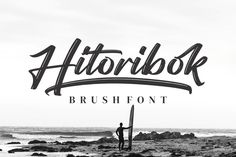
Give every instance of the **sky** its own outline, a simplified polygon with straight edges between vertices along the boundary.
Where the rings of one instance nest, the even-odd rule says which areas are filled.
[[[63,127],[116,127],[121,122],[128,126],[129,112],[131,105],[135,104],[135,112],[134,127],[171,128],[227,128],[236,129],[235,122],[236,117],[235,90],[236,85],[235,80],[236,76],[235,69],[236,65],[235,61],[236,53],[235,43],[236,25],[235,19],[236,11],[236,2],[232,0],[202,0],[198,1],[186,0],[173,1],[169,0],[164,1],[126,0],[115,1],[111,0],[102,0],[98,1],[92,0],[83,1],[75,0],[42,0],[38,1],[26,0],[19,1],[3,0],[0,4],[0,70],[1,74],[0,81],[1,92],[0,107],[0,126],[43,126],[52,127],[56,126]],[[48,97],[44,92],[45,89],[55,84],[59,70],[46,71],[37,89],[31,90],[32,78],[28,71],[41,65],[43,57],[33,58],[29,56],[38,52],[53,44],[56,48],[50,64],[62,64],[62,63],[71,45],[77,37],[82,41],[71,63],[76,64],[85,46],[90,46],[93,51],[100,42],[104,45],[104,49],[118,49],[123,51],[123,56],[111,55],[116,62],[121,58],[134,58],[139,55],[139,49],[143,46],[147,46],[143,61],[156,43],[162,44],[155,58],[161,57],[169,61],[183,52],[196,43],[201,43],[203,46],[197,58],[204,56],[208,57],[207,61],[198,71],[200,78],[205,84],[198,87],[194,82],[192,74],[184,75],[182,70],[179,74],[174,76],[167,73],[165,68],[163,74],[152,76],[143,76],[139,74],[134,77],[143,77],[153,79],[163,79],[186,83],[192,86],[193,91],[192,95],[183,90],[153,86],[135,85],[93,85],[73,87],[62,90],[62,96],[55,96],[52,91]],[[92,96],[96,96],[101,100],[104,95],[112,100],[112,96],[119,96],[122,102],[118,104],[109,103],[104,104],[100,101],[96,104],[89,102],[85,104],[69,104],[69,95],[78,98],[85,95],[88,99]],[[84,74],[78,75],[73,74],[73,69],[69,69],[64,80],[72,80],[91,77]],[[155,96],[158,101],[154,104],[148,104],[148,96]],[[136,100],[138,96],[143,96],[147,101],[140,105]],[[133,101],[130,105],[125,102],[127,96],[133,96]],[[166,104],[161,103],[160,96],[167,96]],[[130,76],[127,69],[120,76]],[[103,77],[96,73],[92,77]]]

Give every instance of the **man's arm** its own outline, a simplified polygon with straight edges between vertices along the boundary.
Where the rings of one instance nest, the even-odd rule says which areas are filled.
[[[125,127],[122,129],[128,129],[132,127],[133,126],[128,126],[130,127]]]
[[[116,134],[118,136],[119,136],[118,132],[118,128],[117,127]]]

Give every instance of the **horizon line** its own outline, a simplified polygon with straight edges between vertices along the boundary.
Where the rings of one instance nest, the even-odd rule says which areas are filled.
[[[104,126],[99,127],[97,126],[22,126],[24,125],[20,126],[15,126],[15,125],[13,126],[0,126],[0,128],[6,127],[10,127],[17,128],[15,127],[29,128],[33,127],[44,128],[116,128],[119,126],[110,126],[112,127]],[[236,130],[236,128],[200,128],[202,127],[196,128],[186,128],[182,127],[184,128],[178,127],[135,127],[133,128],[140,129],[194,129],[205,130],[209,129],[220,130]]]

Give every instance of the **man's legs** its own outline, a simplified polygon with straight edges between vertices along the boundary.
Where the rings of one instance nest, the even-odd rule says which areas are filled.
[[[121,150],[123,150],[124,146],[124,137],[122,137],[121,140]]]
[[[119,137],[119,150],[123,150],[124,144],[124,138],[123,137]]]
[[[121,141],[119,139],[119,146],[118,144],[119,150],[121,150],[120,145],[121,147]]]
[[[124,144],[124,139],[121,143],[121,150],[123,150]]]
[[[123,149],[121,147],[122,141],[122,137],[119,136],[119,150]]]

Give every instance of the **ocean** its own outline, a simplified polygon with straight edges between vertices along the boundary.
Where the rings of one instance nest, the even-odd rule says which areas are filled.
[[[30,156],[31,153],[27,152],[25,153],[9,154],[8,151],[14,148],[16,148],[26,144],[30,141],[35,139],[40,140],[44,140],[48,142],[52,142],[57,141],[61,142],[68,141],[94,141],[99,139],[105,136],[112,136],[116,137],[115,132],[116,128],[102,128],[91,127],[87,128],[59,127],[0,127],[0,149],[3,149],[0,152],[0,157],[17,156],[21,157],[26,156]],[[175,131],[183,133],[194,133],[198,137],[222,136],[236,137],[236,129],[187,129],[165,128],[134,128],[134,136],[140,132],[147,133],[153,131],[160,133],[167,131]],[[65,157],[67,153],[50,153],[49,157],[50,156]],[[86,155],[79,152],[73,152],[73,154],[78,155]],[[19,142],[22,144],[6,144],[10,142]],[[127,132],[124,133],[126,140],[127,138]]]

